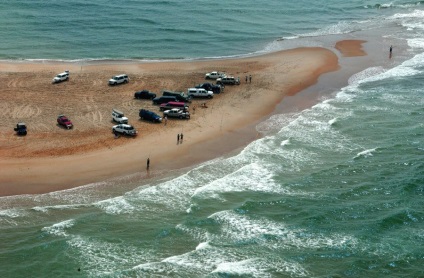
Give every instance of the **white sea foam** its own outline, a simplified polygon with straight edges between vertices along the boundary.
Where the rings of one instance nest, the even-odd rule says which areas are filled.
[[[400,78],[417,75],[418,74],[422,74],[420,70],[415,69],[415,67],[421,67],[424,59],[424,54],[419,54],[411,59],[404,62],[400,65],[396,67],[383,72],[379,74],[373,75],[363,79],[357,81],[356,83],[359,84],[365,82],[369,82],[387,79],[396,78]]]
[[[290,145],[290,138],[289,138],[285,140],[280,143],[280,146],[286,146]]]
[[[337,247],[346,247],[353,248],[357,243],[356,239],[348,235],[334,234],[326,236],[319,234],[311,233],[301,229],[292,229],[288,228],[282,223],[277,223],[264,219],[251,219],[245,215],[239,215],[230,211],[222,211],[209,216],[214,219],[221,225],[221,233],[217,236],[212,234],[208,235],[209,241],[214,242],[231,241],[229,242],[253,241],[257,244],[263,245],[273,249],[282,249],[301,248],[299,249],[310,248]],[[269,239],[270,235],[272,239]]]
[[[8,209],[0,210],[0,217],[15,218],[20,217],[26,214],[24,210],[16,208],[10,208],[12,209]]]
[[[289,190],[281,187],[281,185],[277,185],[272,178],[273,177],[273,173],[269,171],[262,165],[256,163],[252,163],[245,166],[230,174],[223,177],[195,190],[192,198],[201,199],[209,198],[218,199],[222,199],[221,194],[229,192],[237,192],[256,191],[268,193],[275,193],[284,194],[282,193],[290,194]]]
[[[424,48],[424,39],[422,38],[415,38],[411,39],[408,39],[407,41],[409,46],[413,48],[417,48],[421,49]]]
[[[36,206],[32,208],[32,210],[46,213],[50,210],[67,210],[76,209],[92,206],[89,204],[71,204],[67,205],[62,205],[44,206]]]
[[[216,268],[212,273],[222,273],[226,275],[237,276],[266,277],[274,277],[273,273],[279,273],[282,275],[292,275],[298,277],[309,277],[310,275],[307,270],[298,263],[291,263],[279,260],[278,263],[271,261],[267,261],[263,258],[257,258],[253,259],[249,259],[240,261],[232,262],[226,262],[219,264]]]
[[[292,121],[296,119],[297,113],[283,113],[285,114],[281,114],[273,115],[267,120],[260,123],[256,126],[256,130],[261,133],[264,134],[274,133],[274,132],[278,131],[285,126],[286,126]]]
[[[103,277],[112,274],[116,269],[120,269],[124,265],[136,265],[141,261],[147,261],[155,259],[155,257],[150,251],[145,249],[141,251],[138,247],[127,244],[123,242],[109,242],[106,240],[100,240],[96,237],[85,237],[77,235],[78,236],[70,236],[67,242],[69,245],[79,256],[76,257],[79,261],[81,265],[83,265],[87,272],[88,276]]]
[[[338,120],[338,118],[334,118],[330,120],[329,119],[328,123],[331,127],[332,126],[336,124]]]
[[[204,249],[210,247],[210,246],[208,242],[203,242],[199,244],[198,245],[196,248],[196,250]]]
[[[393,15],[388,17],[389,21],[391,19],[398,19],[413,18],[421,20],[423,17],[424,19],[424,10],[422,10],[416,9],[411,12],[405,13],[397,13]]]
[[[349,85],[354,85],[359,84],[362,80],[366,80],[366,79],[379,74],[383,73],[386,70],[382,67],[371,67],[362,71],[351,76],[348,81]]]
[[[68,236],[67,232],[66,234],[66,229],[70,228],[75,225],[75,221],[74,219],[70,219],[70,220],[63,221],[52,225],[52,226],[42,228],[41,230],[44,232],[46,232],[52,235],[59,236]]]
[[[117,197],[97,202],[94,205],[100,208],[109,214],[122,214],[131,213],[135,210],[134,206],[129,203],[123,196],[118,196],[120,197]]]
[[[374,149],[369,149],[362,151],[358,153],[357,154],[355,157],[355,158],[364,157],[368,157],[373,156],[373,154],[376,150],[376,148],[372,148]]]

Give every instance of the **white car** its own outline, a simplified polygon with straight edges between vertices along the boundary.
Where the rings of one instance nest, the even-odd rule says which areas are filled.
[[[207,73],[206,72],[205,79],[215,79],[223,77],[227,76],[226,75],[225,73],[216,71],[211,71],[213,72]]]
[[[115,133],[120,133],[126,135],[135,136],[137,135],[137,131],[136,130],[132,125],[124,124],[120,124],[112,127],[112,132]]]
[[[60,82],[69,80],[69,71],[65,71],[65,72],[60,73],[57,75],[52,79],[52,83],[58,83]]]
[[[112,117],[113,121],[114,121],[121,124],[127,124],[128,122],[128,118],[124,116],[124,113],[116,109],[113,109],[112,113]]]
[[[187,95],[193,97],[211,98],[213,98],[213,94],[214,95],[212,91],[208,91],[202,88],[189,88],[187,92]]]
[[[109,81],[109,85],[115,85],[124,83],[128,83],[129,81],[129,77],[125,74],[120,74],[122,75],[113,76]]]
[[[187,111],[183,111],[182,109],[176,108],[175,108],[168,110],[164,111],[164,116],[177,118],[181,119],[185,118],[186,119],[190,119],[190,113]]]

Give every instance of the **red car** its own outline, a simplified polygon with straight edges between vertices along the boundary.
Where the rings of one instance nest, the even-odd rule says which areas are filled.
[[[67,128],[68,129],[74,128],[73,127],[73,125],[71,121],[64,115],[59,115],[57,119],[58,124],[63,126]]]

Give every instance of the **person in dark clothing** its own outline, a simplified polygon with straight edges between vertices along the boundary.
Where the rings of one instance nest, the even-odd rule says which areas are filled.
[[[180,137],[181,143],[183,140],[183,133],[181,133]]]
[[[177,143],[179,143],[180,139],[180,134],[178,134],[177,137]]]
[[[147,162],[147,169],[149,169],[150,163],[150,159],[148,157]]]

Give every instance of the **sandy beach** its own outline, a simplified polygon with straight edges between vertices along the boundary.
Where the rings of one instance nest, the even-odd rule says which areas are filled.
[[[339,54],[348,57],[363,56],[362,41],[350,40],[337,43],[336,48],[340,53],[322,48],[300,48],[272,53],[260,56],[236,59],[194,61],[97,63],[88,64],[66,63],[37,63],[1,62],[0,67],[0,120],[0,196],[43,193],[66,189],[129,174],[138,173],[142,179],[170,169],[180,169],[225,154],[250,142],[261,135],[256,132],[252,125],[273,111],[285,96],[293,95],[314,84],[322,74],[339,70]],[[168,119],[167,124],[155,124],[138,119],[139,109],[144,108],[162,114],[151,101],[134,99],[134,92],[146,89],[161,95],[162,90],[184,91],[204,81],[205,72],[218,70],[241,79],[241,85],[226,86],[225,92],[217,95],[212,100],[194,99],[190,106],[191,120]],[[113,107],[123,111],[139,134],[134,138],[122,136],[116,139],[111,132],[113,124],[111,114]],[[130,82],[119,86],[108,86],[108,80],[114,75],[123,73],[129,74]],[[65,114],[73,121],[74,129],[67,130],[57,125],[56,120],[58,114]],[[57,84],[51,84],[51,78],[65,70],[70,70],[70,80]],[[17,136],[13,129],[20,120],[27,124],[29,133],[25,136]],[[179,133],[184,133],[184,140],[178,143],[176,138]],[[252,75],[252,82],[245,82],[245,75]],[[146,169],[146,159],[150,157],[150,170]],[[203,102],[207,102],[207,108],[200,107]]]

